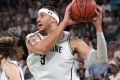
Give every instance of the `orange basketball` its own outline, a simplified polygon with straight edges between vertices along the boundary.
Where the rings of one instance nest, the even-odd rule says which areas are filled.
[[[73,20],[81,22],[87,22],[89,18],[90,19],[92,18],[96,15],[95,12],[96,4],[95,0],[75,0],[72,5],[71,8],[71,16]]]

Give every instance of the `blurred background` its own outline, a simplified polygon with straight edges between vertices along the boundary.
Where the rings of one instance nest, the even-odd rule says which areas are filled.
[[[62,20],[66,6],[72,1],[70,0],[0,0],[0,34],[5,35],[9,34],[15,36],[17,39],[18,43],[17,43],[19,47],[21,47],[20,53],[21,51],[22,55],[22,57],[20,57],[19,61],[18,59],[19,63],[23,69],[25,77],[26,80],[32,80],[32,76],[29,71],[26,64],[26,59],[28,55],[28,52],[25,43],[25,39],[26,35],[37,30],[36,23],[36,19],[37,11],[42,7],[47,5],[55,7],[60,11],[60,17]],[[96,0],[96,3],[102,7],[103,11],[103,30],[107,44],[108,48],[108,63],[113,60],[116,59],[117,59],[117,64],[119,64],[120,65],[120,0]],[[66,28],[67,31],[70,31],[72,37],[73,36],[77,36],[82,39],[91,47],[96,48],[96,35],[95,28],[89,23],[79,23],[81,24],[71,26]],[[84,61],[80,58],[77,57],[76,62],[77,60],[80,65],[77,66],[79,67],[77,72],[81,79],[82,80],[84,80],[85,77],[90,77],[98,77],[99,79],[99,75],[101,78],[101,74],[102,74],[102,78],[106,78],[106,80],[107,80],[108,77],[112,75],[111,71],[108,69],[110,67],[109,65],[103,65],[103,66],[106,71],[106,73],[97,73],[99,74],[96,76],[95,73],[95,72],[92,67],[91,72],[92,70],[92,72],[88,74],[87,70],[84,66]],[[80,72],[81,66],[86,70],[82,72],[81,74]],[[120,66],[119,67],[117,71],[119,71]],[[94,67],[95,70],[97,68],[95,67]],[[108,66],[108,68],[107,69],[106,66]],[[99,66],[98,64],[97,66]],[[100,68],[101,70],[101,67]],[[107,75],[107,78],[106,77]],[[81,78],[82,77],[84,78]]]

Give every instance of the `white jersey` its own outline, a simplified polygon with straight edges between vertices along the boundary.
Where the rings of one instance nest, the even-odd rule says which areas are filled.
[[[20,76],[21,76],[21,80],[24,80],[24,77],[21,67],[19,67],[17,62],[15,61],[10,61],[4,65],[3,70],[1,74],[1,76],[0,80],[9,80],[8,76],[6,74],[5,70],[4,70],[8,63],[14,64],[19,70]]]
[[[115,77],[114,75],[109,76],[109,79],[112,80],[120,80],[120,72],[118,72]]]
[[[31,73],[32,73],[35,79],[36,80],[79,80],[79,79],[76,74],[76,72],[74,68],[74,55],[73,57],[72,52],[69,41],[70,36],[69,38],[69,34],[70,33],[66,32],[65,33],[63,40],[62,40],[57,43],[56,44],[53,49],[46,54],[47,55],[43,55],[32,53],[30,54],[27,59],[27,63]],[[46,36],[42,36],[39,32],[35,32],[36,34],[40,36],[41,39],[44,39],[45,37]],[[31,34],[30,34],[26,37],[30,37]]]

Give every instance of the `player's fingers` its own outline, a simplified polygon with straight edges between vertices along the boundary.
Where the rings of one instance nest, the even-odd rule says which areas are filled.
[[[95,12],[97,16],[99,16],[99,12],[95,9]]]
[[[67,10],[71,10],[70,9],[75,0],[72,0],[71,4],[70,2],[69,5],[67,6]]]
[[[95,11],[97,15],[100,14],[102,14],[102,9],[98,4]]]
[[[97,5],[97,10],[100,12],[102,12],[102,10],[101,6]]]
[[[72,0],[71,4],[72,3],[73,4],[75,0]]]
[[[71,3],[66,7],[66,11],[69,11],[71,7],[72,4]]]

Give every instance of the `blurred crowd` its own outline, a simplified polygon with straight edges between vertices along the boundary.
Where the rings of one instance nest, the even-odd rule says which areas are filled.
[[[28,55],[28,52],[25,43],[25,39],[26,35],[37,30],[36,23],[36,15],[38,10],[43,6],[53,6],[57,8],[60,12],[60,16],[61,20],[62,20],[66,6],[72,1],[70,0],[0,0],[0,33],[3,35],[8,35],[6,34],[12,35],[16,37],[18,42],[17,43],[20,48],[19,53],[23,53],[22,54],[17,56],[22,56],[19,60],[18,59],[19,63],[23,69],[25,77],[26,80],[31,80],[32,76],[29,71],[26,64],[26,59]],[[114,0],[104,0],[101,3],[101,0],[96,0],[97,4],[101,5],[101,6],[103,10],[103,30],[107,44],[108,50],[108,64],[104,64],[100,65],[96,64],[94,65],[90,68],[85,67],[85,63],[81,58],[77,58],[76,61],[78,61],[78,65],[79,63],[76,73],[77,71],[78,76],[80,76],[81,80],[103,80],[103,78],[106,80],[116,80],[120,79],[120,72],[119,74],[120,69],[120,2],[115,3],[114,5],[112,4],[110,4],[110,2],[114,2]],[[70,26],[65,29],[71,33],[71,36],[77,36],[82,39],[91,47],[96,48],[96,34],[94,26],[91,25],[93,24],[87,23],[81,23],[79,24]],[[117,76],[112,76],[116,74],[118,74]]]

